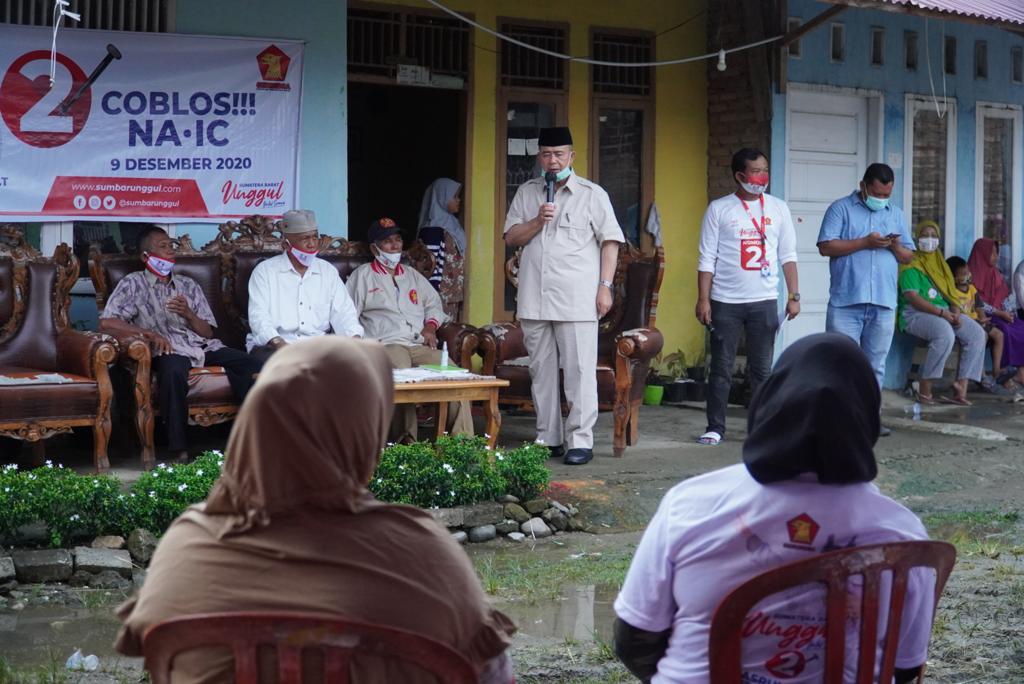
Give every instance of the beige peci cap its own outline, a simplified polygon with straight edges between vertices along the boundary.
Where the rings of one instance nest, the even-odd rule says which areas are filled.
[[[285,234],[297,234],[310,232],[318,229],[315,213],[310,210],[291,210],[284,213],[281,223],[281,231]]]

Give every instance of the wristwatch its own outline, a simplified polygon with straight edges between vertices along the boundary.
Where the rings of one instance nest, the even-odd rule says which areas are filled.
[[[791,293],[787,296],[789,301],[799,302],[801,298],[801,297],[800,293],[796,292],[797,293]]]
[[[599,285],[602,285],[610,289],[612,289],[613,285],[613,282],[609,280],[605,280],[601,279],[603,280],[599,280]]]

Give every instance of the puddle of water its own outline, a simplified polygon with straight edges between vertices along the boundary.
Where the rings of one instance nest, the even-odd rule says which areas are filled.
[[[568,639],[581,642],[593,641],[596,635],[602,642],[611,643],[615,616],[613,604],[618,592],[617,588],[606,585],[568,585],[562,588],[561,596],[555,600],[531,603],[521,602],[505,602],[498,604],[498,608],[512,619],[521,633],[536,638],[561,640]]]
[[[113,644],[120,623],[110,610],[101,612],[58,606],[29,606],[24,611],[0,613],[0,655],[16,667],[33,667],[56,660],[61,666],[77,647],[85,654],[94,654],[98,656],[102,666],[115,660],[125,658],[114,651]]]

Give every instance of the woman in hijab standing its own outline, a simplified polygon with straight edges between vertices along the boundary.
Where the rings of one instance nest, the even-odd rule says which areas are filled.
[[[861,349],[845,335],[829,333],[805,337],[788,348],[754,398],[748,416],[748,437],[743,448],[743,463],[686,480],[668,492],[644,534],[616,603],[615,651],[642,682],[704,684],[708,682],[708,647],[710,624],[717,605],[733,588],[774,567],[808,557],[808,553],[887,542],[927,539],[923,525],[911,511],[881,493],[871,482],[878,472],[872,449],[879,436],[880,391],[872,369]],[[782,593],[759,604],[761,627],[743,641],[744,681],[775,681],[765,665],[782,650],[806,666],[792,682],[820,682],[824,661],[824,638],[785,638],[824,624],[823,592]],[[932,618],[934,575],[914,569],[910,577],[896,660],[897,683],[912,681],[925,661]],[[848,667],[855,667],[856,658],[847,657]]]
[[[898,328],[926,341],[928,345],[926,360],[922,366],[916,392],[918,401],[923,404],[936,404],[932,391],[932,381],[942,377],[947,359],[952,352],[955,342],[959,341],[962,349],[958,371],[960,376],[954,381],[952,395],[940,397],[939,401],[969,406],[971,402],[967,398],[968,380],[981,381],[987,337],[983,328],[976,321],[951,309],[949,303],[957,300],[956,282],[939,248],[939,227],[934,221],[923,221],[916,228],[917,249],[911,262],[900,268],[899,283]]]
[[[418,224],[418,236],[427,246],[435,257],[435,269],[429,279],[441,296],[446,313],[456,321],[460,320],[461,308],[464,297],[464,258],[466,246],[466,233],[457,217],[461,208],[460,183],[448,178],[438,178],[428,187],[423,197]]]
[[[1008,383],[1008,389],[1019,390],[1019,385],[1024,383],[1024,322],[1016,317],[1016,297],[997,266],[999,255],[998,243],[989,238],[980,238],[974,243],[968,262],[974,284],[984,304],[986,313],[991,317],[995,326],[1003,333],[1004,341],[1001,365],[1004,369],[1002,375],[995,380],[998,384]]]
[[[482,674],[481,682],[512,682],[511,669],[505,651],[514,628],[504,615],[490,607],[466,554],[428,514],[414,507],[380,503],[365,489],[379,461],[393,410],[392,368],[381,345],[327,335],[279,350],[264,368],[239,413],[229,440],[223,473],[204,504],[191,507],[171,525],[156,550],[142,591],[118,609],[123,625],[115,645],[122,654],[141,655],[141,639],[147,628],[169,618],[212,612],[257,611],[306,612],[403,629],[440,641],[464,655]],[[213,648],[187,652],[175,660],[174,682],[230,682],[231,650]],[[358,656],[352,665],[354,682],[432,682],[434,678],[403,664]],[[338,386],[346,387],[347,409],[339,412],[335,398]]]

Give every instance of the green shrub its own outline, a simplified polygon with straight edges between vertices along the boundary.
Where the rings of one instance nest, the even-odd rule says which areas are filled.
[[[547,487],[550,480],[550,473],[545,464],[550,454],[549,450],[546,446],[535,443],[525,443],[518,448],[496,453],[496,463],[498,472],[505,484],[504,493],[512,494],[524,501],[535,498]]]

